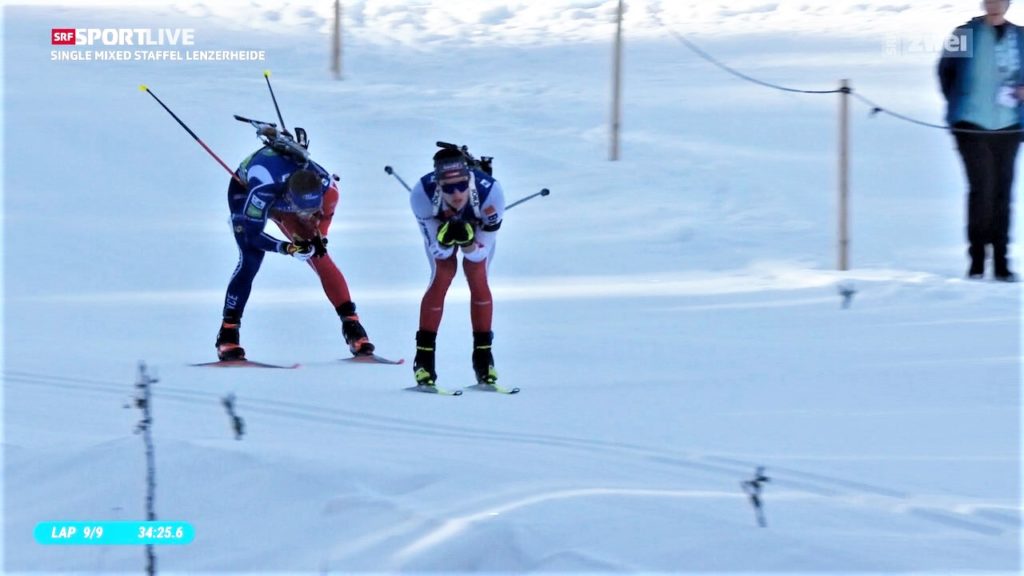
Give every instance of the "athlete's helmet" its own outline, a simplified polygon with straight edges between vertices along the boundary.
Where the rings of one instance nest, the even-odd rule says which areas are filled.
[[[321,209],[323,198],[323,182],[321,176],[312,170],[300,169],[291,174],[287,181],[287,190],[285,199],[297,213],[313,213]]]

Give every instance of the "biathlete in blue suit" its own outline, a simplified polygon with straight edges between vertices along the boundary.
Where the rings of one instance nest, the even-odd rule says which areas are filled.
[[[328,231],[339,199],[339,192],[333,178],[323,167],[309,159],[304,138],[299,142],[267,125],[259,129],[267,144],[242,162],[228,188],[228,200],[234,237],[240,252],[239,262],[228,285],[223,308],[223,317],[216,343],[218,357],[222,360],[245,359],[245,351],[240,345],[240,324],[253,282],[267,252],[289,255],[309,264],[319,277],[328,298],[341,320],[343,337],[353,355],[371,355],[374,348],[360,322],[345,279],[326,249]],[[289,240],[281,241],[263,231],[268,220],[273,221]]]

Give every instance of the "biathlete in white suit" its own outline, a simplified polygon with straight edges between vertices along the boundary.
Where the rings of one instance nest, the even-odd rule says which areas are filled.
[[[417,385],[434,386],[437,379],[435,364],[436,337],[442,317],[446,293],[457,271],[460,253],[470,293],[473,340],[472,362],[478,383],[495,384],[498,377],[492,352],[493,333],[492,328],[493,304],[488,281],[488,267],[494,256],[497,232],[501,225],[505,204],[502,187],[490,174],[472,166],[464,154],[454,148],[443,148],[434,155],[434,170],[421,178],[413,188],[410,197],[411,207],[420,227],[431,272],[430,282],[421,302],[419,328],[416,334],[416,353],[413,368]]]

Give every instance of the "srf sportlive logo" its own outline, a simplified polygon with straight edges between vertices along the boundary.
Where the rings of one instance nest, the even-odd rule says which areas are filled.
[[[144,28],[51,28],[51,45],[94,45],[117,46],[148,46],[181,45],[186,46],[195,44],[195,30],[190,28],[162,28],[158,29]]]

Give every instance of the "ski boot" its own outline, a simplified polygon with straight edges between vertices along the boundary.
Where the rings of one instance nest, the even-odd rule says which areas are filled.
[[[420,330],[416,334],[416,353],[413,365],[414,377],[418,386],[434,386],[437,378],[435,370],[435,358],[436,332]]]
[[[478,384],[483,384],[492,385],[497,384],[498,374],[494,366],[494,362],[492,351],[493,332],[474,332],[474,347],[472,355],[473,368],[475,373]]]
[[[342,330],[343,336],[353,356],[368,356],[373,354],[375,347],[369,340],[366,332],[359,320],[354,302],[349,301],[338,306],[336,310],[342,322]]]
[[[236,319],[225,318],[222,322],[215,344],[219,360],[224,361],[236,361],[245,360],[245,350],[239,345],[240,339],[240,332],[239,334],[240,321]]]

